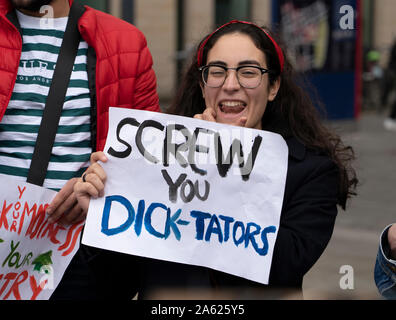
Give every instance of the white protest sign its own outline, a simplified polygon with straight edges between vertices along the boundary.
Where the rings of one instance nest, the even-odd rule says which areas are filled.
[[[287,171],[288,151],[286,143],[280,135],[258,130],[225,125],[189,118],[144,111],[115,108],[110,108],[108,138],[104,149],[109,161],[102,164],[107,174],[104,197],[91,200],[82,242],[87,245],[139,256],[208,267],[265,284],[268,283],[274,245],[278,231]]]
[[[19,178],[0,174],[0,300],[45,300],[50,298],[61,279],[72,258],[78,249],[80,236],[84,222],[67,227],[49,223],[45,211],[47,207],[57,192],[23,182]]]

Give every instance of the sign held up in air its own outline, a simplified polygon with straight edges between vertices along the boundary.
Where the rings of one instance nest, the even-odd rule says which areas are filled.
[[[268,280],[274,246],[279,226],[287,171],[288,151],[286,143],[280,135],[264,131],[219,124],[196,119],[137,110],[110,108],[109,132],[105,148],[108,161],[102,165],[107,174],[105,196],[91,201],[83,237],[84,244],[139,256],[208,267],[266,284]]]

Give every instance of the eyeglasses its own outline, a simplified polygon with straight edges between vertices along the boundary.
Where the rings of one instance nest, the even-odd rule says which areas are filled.
[[[235,70],[237,75],[238,81],[241,87],[252,89],[257,87],[261,84],[262,75],[269,72],[269,70],[262,68],[258,66],[241,66],[234,68],[229,68],[222,65],[208,65],[198,68],[202,73],[202,77],[203,81],[208,87],[217,88],[223,86],[227,77],[228,70]]]

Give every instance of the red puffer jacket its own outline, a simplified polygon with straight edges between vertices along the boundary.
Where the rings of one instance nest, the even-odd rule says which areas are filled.
[[[92,118],[94,139],[96,143],[96,150],[103,150],[108,130],[108,107],[134,108],[152,111],[160,111],[156,86],[156,78],[152,66],[153,62],[144,35],[134,26],[112,16],[86,6],[86,10],[79,22],[79,29],[82,37],[95,52],[96,56],[92,67],[88,61],[88,74],[95,75],[93,87],[90,86],[92,103],[96,109],[96,121]],[[17,28],[9,19],[7,15],[13,10],[9,0],[0,0],[0,122],[10,101],[17,75],[22,48],[22,38]],[[91,116],[95,118],[95,113]],[[69,0],[70,4],[74,1]]]

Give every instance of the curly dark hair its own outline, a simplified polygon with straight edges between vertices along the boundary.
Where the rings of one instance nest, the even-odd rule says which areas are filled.
[[[338,203],[345,211],[347,199],[354,195],[358,181],[352,162],[355,158],[352,146],[345,146],[339,136],[324,125],[321,120],[320,114],[307,91],[307,88],[303,89],[300,76],[296,72],[285,55],[284,68],[282,72],[278,56],[273,43],[261,28],[251,24],[241,23],[232,23],[218,30],[207,41],[203,50],[202,65],[206,65],[207,54],[221,36],[232,33],[240,33],[248,35],[259,49],[263,51],[266,57],[269,71],[269,81],[271,86],[280,77],[281,84],[277,95],[274,101],[268,103],[262,119],[262,129],[280,134],[285,137],[289,133],[293,135],[308,148],[322,152],[329,156],[339,169],[339,186]],[[202,81],[197,60],[198,49],[208,36],[199,44],[175,97],[166,113],[192,117],[203,112],[206,108],[201,89]],[[280,44],[279,39],[265,27],[266,32]]]

